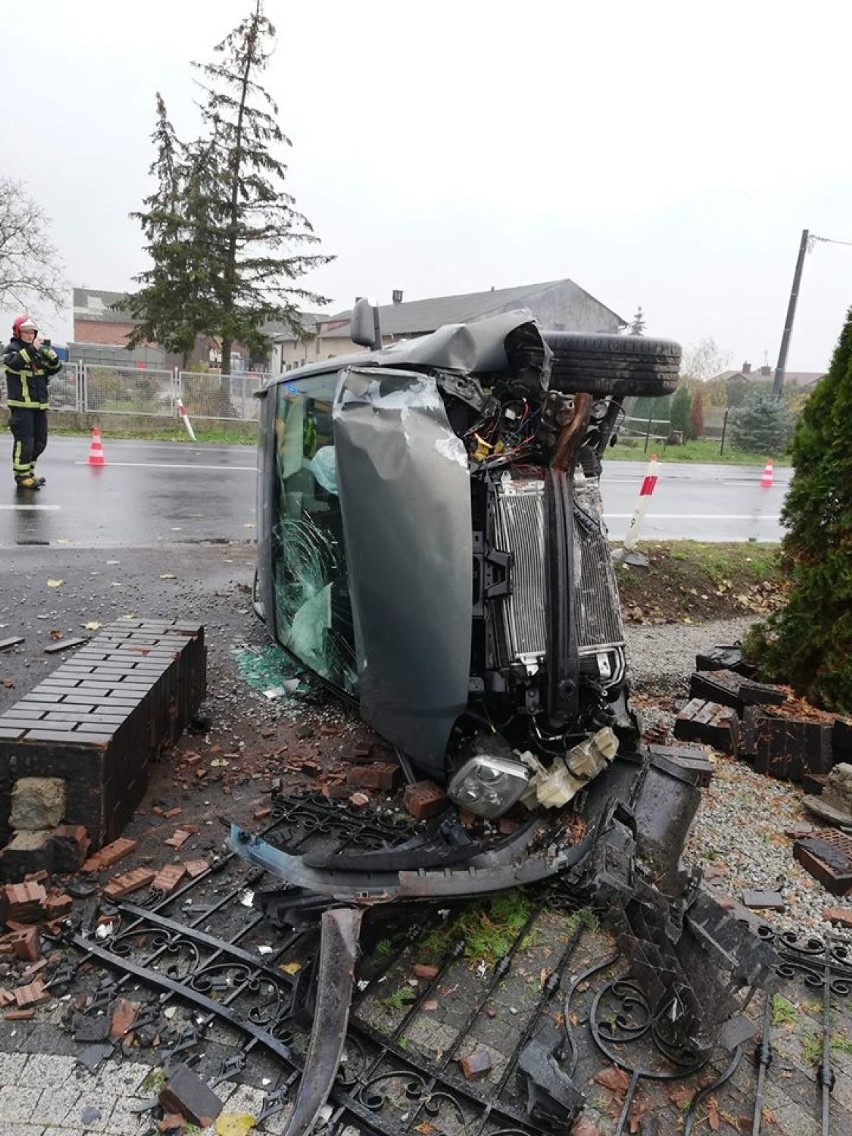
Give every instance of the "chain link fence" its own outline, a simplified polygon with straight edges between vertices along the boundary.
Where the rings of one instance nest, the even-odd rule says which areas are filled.
[[[213,373],[201,373],[66,362],[62,369],[48,384],[50,410],[88,413],[142,416],[179,419],[178,399],[182,401],[189,417],[200,419],[249,422],[258,420],[260,404],[254,395],[274,376],[270,373],[252,372],[223,376]],[[0,369],[0,406],[5,407],[7,398],[5,376]]]

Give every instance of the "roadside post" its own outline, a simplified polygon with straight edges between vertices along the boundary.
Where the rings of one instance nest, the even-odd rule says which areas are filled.
[[[656,455],[652,454],[643,479],[637,504],[629,523],[627,532],[622,548],[613,552],[613,559],[623,563],[638,566],[647,567],[649,563],[648,558],[635,550],[638,542],[641,522],[645,515],[658,480]]]

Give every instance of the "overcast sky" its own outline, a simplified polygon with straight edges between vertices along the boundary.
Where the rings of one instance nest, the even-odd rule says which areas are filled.
[[[291,139],[289,188],[335,261],[304,281],[339,310],[363,293],[387,302],[397,287],[410,299],[569,278],[629,320],[641,304],[649,334],[674,338],[689,346],[711,336],[735,365],[776,363],[801,231],[852,243],[852,161],[849,138],[851,5],[847,0],[784,4],[774,0],[716,0],[711,4],[649,0],[527,0],[521,5],[491,0],[328,0],[323,5],[266,0],[266,12],[278,29],[278,49],[264,82],[280,108],[280,124]],[[161,90],[179,136],[195,137],[198,121],[190,59],[208,60],[213,46],[249,11],[251,0],[33,0],[16,14],[24,25],[13,35],[6,18],[0,134],[4,173],[21,178],[48,215],[72,285],[123,290],[146,264],[137,225],[128,216],[147,191],[156,90]],[[807,258],[787,369],[825,369],[852,298],[852,245],[818,243]],[[58,342],[71,336],[70,312],[42,322]]]

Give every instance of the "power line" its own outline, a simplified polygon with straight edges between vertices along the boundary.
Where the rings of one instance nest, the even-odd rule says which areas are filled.
[[[852,241],[843,240],[819,236],[811,234],[809,240],[809,252],[814,242],[832,243],[849,246],[852,246]]]

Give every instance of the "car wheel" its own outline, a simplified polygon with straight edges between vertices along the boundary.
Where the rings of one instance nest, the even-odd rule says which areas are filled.
[[[681,354],[681,346],[673,341],[652,339],[637,336],[593,335],[543,331],[542,336],[553,353],[549,388],[567,393],[587,392],[598,396],[609,395],[620,397],[655,397],[672,393],[677,387]]]

